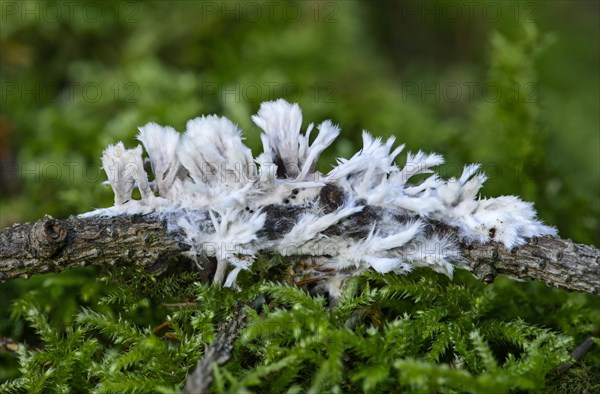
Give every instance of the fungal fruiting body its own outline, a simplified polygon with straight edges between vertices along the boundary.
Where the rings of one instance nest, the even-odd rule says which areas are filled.
[[[202,116],[189,121],[184,133],[153,123],[140,127],[138,137],[146,151],[154,179],[149,183],[142,156],[142,148],[126,149],[121,142],[108,147],[103,153],[102,164],[115,195],[115,206],[94,211],[84,215],[156,214],[165,217],[171,230],[183,230],[184,240],[201,266],[202,256],[216,257],[218,264],[215,281],[232,286],[239,271],[250,268],[259,251],[267,249],[282,255],[313,256],[323,269],[358,272],[370,268],[380,272],[408,273],[413,267],[426,266],[451,277],[455,264],[460,264],[459,242],[482,243],[494,241],[511,248],[522,245],[528,237],[556,234],[556,230],[539,222],[532,204],[513,196],[478,198],[477,194],[486,179],[476,164],[466,165],[460,178],[443,179],[432,169],[445,161],[440,154],[408,153],[402,169],[394,162],[405,146],[394,147],[394,136],[384,142],[363,131],[363,148],[349,159],[340,158],[328,174],[316,172],[316,164],[320,155],[339,135],[340,129],[328,120],[317,126],[317,134],[311,144],[312,123],[302,133],[302,115],[299,105],[280,100],[263,103],[252,120],[263,130],[261,137],[263,152],[254,159],[237,126],[223,116]],[[267,236],[267,210],[279,205],[297,209],[298,215],[277,240]],[[362,236],[351,235],[353,228],[344,224],[367,208],[381,213]],[[454,228],[455,237],[431,230],[432,222]],[[141,200],[131,199],[134,186],[140,190]],[[411,183],[412,177],[428,175],[423,181]]]

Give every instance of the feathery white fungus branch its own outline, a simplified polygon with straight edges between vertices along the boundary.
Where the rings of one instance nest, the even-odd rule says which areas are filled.
[[[320,155],[341,132],[330,120],[319,124],[317,137],[310,144],[311,123],[302,134],[302,115],[299,105],[280,100],[262,103],[260,110],[252,119],[262,130],[263,152],[254,159],[243,141],[241,131],[228,119],[216,116],[199,117],[188,122],[184,133],[152,123],[142,127],[138,136],[148,154],[154,179],[150,186],[143,166],[141,146],[127,151],[120,142],[104,150],[102,162],[115,196],[115,206],[86,213],[81,217],[126,215],[154,213],[166,219],[172,231],[183,231],[186,242],[199,265],[209,256],[217,257],[218,265],[214,280],[222,284],[229,269],[225,285],[232,286],[239,271],[251,268],[253,261],[266,244],[283,255],[309,255],[322,260],[320,266],[332,270],[353,270],[357,272],[370,268],[380,272],[404,273],[422,265],[452,277],[455,264],[460,264],[459,242],[474,243],[498,242],[510,249],[524,244],[527,238],[556,234],[556,230],[539,222],[532,204],[513,196],[478,198],[477,194],[486,179],[476,164],[466,165],[459,179],[443,180],[432,168],[443,163],[443,157],[437,154],[410,153],[402,170],[394,162],[404,145],[393,148],[395,137],[384,142],[363,131],[363,148],[350,159],[339,158],[336,166],[326,175],[316,172],[316,164]],[[366,206],[381,207],[395,213],[373,224],[370,233],[362,240],[338,234],[328,234],[328,229],[361,210]],[[270,240],[261,231],[265,225],[264,207],[272,204],[295,205],[302,208],[301,216],[280,240]],[[455,228],[457,237],[449,237],[425,229],[431,221]],[[330,188],[334,196],[329,206],[317,203],[319,194]],[[419,183],[409,183],[412,177],[424,174],[431,175]],[[134,185],[140,189],[141,200],[131,199]],[[205,225],[207,212],[212,226]],[[156,197],[150,187],[159,193]]]

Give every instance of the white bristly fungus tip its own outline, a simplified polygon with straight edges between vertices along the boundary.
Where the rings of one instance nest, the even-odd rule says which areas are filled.
[[[167,198],[176,191],[174,185],[176,180],[180,182],[176,177],[180,167],[180,162],[176,152],[179,145],[180,134],[171,127],[163,127],[154,123],[150,123],[139,128],[139,133],[137,138],[143,145],[149,157],[155,178],[155,182],[160,196]]]
[[[394,161],[405,145],[394,147],[395,136],[384,141],[364,131],[361,150],[349,159],[339,158],[335,167],[327,175],[316,171],[318,159],[340,134],[340,128],[328,120],[318,124],[315,137],[312,123],[302,132],[302,114],[299,105],[280,100],[263,103],[252,119],[262,130],[263,151],[255,158],[244,142],[241,130],[227,118],[212,115],[195,118],[187,123],[185,132],[181,133],[170,127],[149,123],[139,128],[138,139],[143,145],[152,169],[152,181],[145,172],[142,146],[127,150],[121,141],[106,148],[102,156],[102,165],[115,196],[115,206],[86,213],[80,216],[155,214],[166,220],[168,231],[184,235],[180,241],[190,245],[190,254],[201,268],[206,256],[217,259],[216,283],[234,286],[239,272],[250,269],[258,253],[266,249],[285,255],[312,256],[324,268],[357,273],[370,268],[378,272],[406,273],[417,267],[427,267],[451,277],[455,268],[462,265],[459,242],[475,243],[498,242],[509,248],[522,245],[531,237],[556,234],[556,230],[539,222],[532,204],[513,196],[477,198],[486,177],[478,164],[467,165],[458,179],[443,180],[433,169],[445,161],[438,153],[408,152],[404,166],[399,168]],[[301,210],[294,223],[274,239],[265,226],[268,206],[289,206]],[[382,209],[386,214],[361,230],[368,235],[362,237],[350,236],[355,229],[344,222],[367,207]],[[434,221],[455,229],[455,235],[439,234],[429,229]],[[141,200],[133,200],[134,187],[140,190]],[[344,280],[332,279],[330,287],[336,292],[334,284]],[[411,181],[419,175],[421,182]]]
[[[133,149],[125,149],[122,142],[118,142],[117,144],[108,146],[103,153],[102,160],[102,165],[115,194],[115,206],[123,205],[131,199],[134,187],[137,185],[143,198],[149,198],[151,194],[146,172],[143,167],[142,153],[142,149],[139,145]]]

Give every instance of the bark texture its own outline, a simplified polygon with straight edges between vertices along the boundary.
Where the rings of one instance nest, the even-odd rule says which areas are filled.
[[[0,280],[5,280],[67,269],[80,266],[135,265],[157,275],[163,273],[179,258],[185,255],[191,248],[184,243],[182,234],[168,231],[166,221],[153,214],[111,217],[98,216],[83,218],[76,217],[60,220],[47,216],[37,222],[15,225],[0,231]],[[503,274],[513,278],[540,280],[548,285],[572,291],[580,291],[596,294],[600,294],[600,252],[597,248],[554,237],[532,238],[521,247],[510,250],[497,243],[461,245],[461,252],[471,272],[482,281],[491,283],[496,275]],[[271,205],[264,208],[267,217],[261,234],[271,242],[264,243],[263,253],[274,253],[277,240],[282,238],[291,229],[302,213],[303,208],[280,205]],[[326,230],[329,236],[343,235],[357,239],[368,235],[374,222],[381,219],[386,212],[382,208],[366,207],[361,211],[349,217]],[[296,282],[314,281],[337,274],[331,270],[322,270],[309,259],[298,259],[298,266],[293,267]],[[454,236],[454,229],[434,223],[430,223],[431,230]],[[208,280],[214,267],[205,267],[203,280]]]
[[[185,247],[180,245],[167,235],[165,224],[151,216],[127,216],[108,218],[95,217],[82,219],[75,217],[60,221],[47,215],[41,220],[34,223],[18,224],[0,231],[0,280],[60,271],[71,268],[90,265],[105,266],[127,264],[134,264],[153,272],[160,273],[166,269],[165,261],[185,251]]]

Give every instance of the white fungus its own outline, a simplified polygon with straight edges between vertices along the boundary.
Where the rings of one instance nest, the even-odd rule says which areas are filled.
[[[478,198],[478,193],[486,179],[476,164],[466,165],[460,178],[443,179],[432,169],[445,161],[440,154],[407,153],[406,163],[400,169],[395,163],[396,156],[404,149],[404,145],[394,148],[394,136],[385,142],[363,131],[363,148],[350,159],[339,158],[333,170],[324,175],[315,170],[319,155],[339,136],[340,129],[329,121],[320,123],[314,142],[310,143],[312,124],[302,133],[302,115],[299,105],[280,100],[263,103],[253,120],[263,131],[261,137],[263,152],[255,158],[244,144],[241,131],[229,119],[212,115],[199,117],[188,122],[184,133],[152,123],[142,126],[138,136],[148,155],[154,179],[150,184],[143,165],[141,146],[127,150],[120,141],[103,152],[102,164],[115,195],[115,207],[88,212],[83,216],[157,213],[167,218],[170,229],[182,230],[197,262],[208,255],[217,258],[216,282],[232,287],[239,272],[250,268],[258,252],[267,245],[283,255],[311,255],[322,260],[322,266],[334,270],[352,269],[357,272],[370,268],[380,272],[406,273],[415,267],[425,266],[452,277],[455,263],[460,263],[459,241],[474,243],[498,242],[509,248],[522,245],[528,237],[556,234],[556,230],[539,222],[532,204],[513,196]],[[358,239],[341,234],[326,236],[326,231],[369,205],[396,213],[374,223],[368,235]],[[293,226],[276,241],[267,239],[264,231],[266,216],[260,209],[273,204],[303,206],[304,210]],[[327,212],[317,202],[320,191],[328,183],[343,191],[344,200]],[[426,230],[427,224],[435,221],[456,229],[457,238]],[[131,200],[134,186],[140,190],[141,200]],[[413,176],[429,174],[428,178],[411,184]]]

